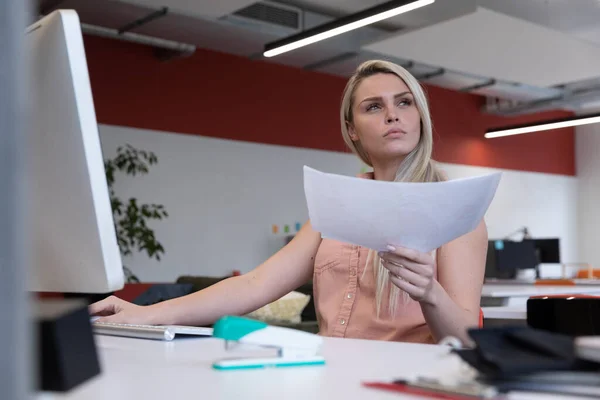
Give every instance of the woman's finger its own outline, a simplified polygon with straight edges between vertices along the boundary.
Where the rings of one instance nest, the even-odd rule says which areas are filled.
[[[397,256],[405,258],[414,262],[418,264],[423,264],[427,265],[429,264],[433,264],[433,259],[431,255],[427,253],[423,253],[416,250],[397,246],[393,246],[389,245],[388,248],[389,252]]]
[[[394,255],[389,255],[389,253],[383,256],[382,259],[392,264],[401,265],[414,272],[422,276],[429,278],[433,277],[433,270],[432,266],[419,264],[409,259],[402,257]]]
[[[429,279],[418,274],[406,268],[392,264],[387,263],[386,268],[394,275],[407,281],[416,286],[421,287],[426,287],[429,283]]]
[[[99,318],[94,322],[105,323],[124,323],[127,321],[126,314],[125,316],[123,312],[117,312],[117,313],[110,315],[104,316],[100,318]]]
[[[89,304],[88,310],[91,315],[108,315],[116,313],[120,308],[120,302],[121,300],[113,296],[110,296],[106,298],[90,305]]]
[[[393,275],[390,275],[390,281],[400,289],[407,293],[412,299],[417,300],[424,296],[425,290],[416,286]]]
[[[381,259],[396,264],[400,264],[404,265],[411,264],[417,264],[415,261],[389,252],[384,252],[386,253],[380,253],[379,255]]]
[[[416,263],[405,260],[405,261],[400,263],[405,267],[405,268],[414,272],[419,275],[429,279],[433,278],[434,274],[434,269],[431,265],[427,265],[417,264]]]

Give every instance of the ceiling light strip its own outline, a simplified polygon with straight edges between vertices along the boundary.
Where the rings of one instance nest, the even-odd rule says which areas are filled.
[[[432,4],[436,0],[398,0],[391,1],[319,26],[289,37],[266,45],[263,55],[266,57],[273,57],[341,34],[356,29],[379,22],[386,19]]]
[[[557,120],[540,122],[539,123],[516,126],[488,130],[484,136],[488,139],[514,135],[523,134],[540,131],[558,129],[596,123],[600,123],[600,114],[594,114],[596,115],[591,115],[567,118]]]

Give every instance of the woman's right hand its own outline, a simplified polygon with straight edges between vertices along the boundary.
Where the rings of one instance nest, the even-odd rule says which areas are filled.
[[[115,296],[110,296],[106,298],[90,305],[89,308],[90,315],[100,317],[95,321],[102,322],[114,323],[133,324],[138,324],[142,325],[147,324],[153,324],[149,307],[136,305],[121,299]]]

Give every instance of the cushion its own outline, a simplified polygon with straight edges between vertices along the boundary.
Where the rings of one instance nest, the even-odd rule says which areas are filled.
[[[277,323],[281,322],[292,323],[300,323],[302,312],[309,302],[311,297],[312,296],[295,291],[293,291],[273,302],[264,306],[253,312],[246,315],[247,317],[260,320],[269,323]]]

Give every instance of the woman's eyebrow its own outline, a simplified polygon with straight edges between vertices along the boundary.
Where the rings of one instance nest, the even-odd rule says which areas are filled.
[[[383,97],[379,96],[375,96],[373,97],[369,97],[362,100],[361,103],[367,102],[370,101],[381,101]],[[394,96],[395,98],[404,96],[408,94],[413,94],[409,91],[407,91],[397,94]]]

